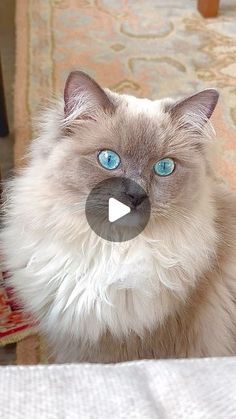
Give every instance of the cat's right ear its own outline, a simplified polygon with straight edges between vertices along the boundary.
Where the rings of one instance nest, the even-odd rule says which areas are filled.
[[[170,114],[173,120],[181,121],[182,119],[183,125],[187,123],[188,126],[198,127],[204,126],[208,119],[210,119],[218,101],[219,95],[218,91],[212,88],[210,88],[199,92],[184,99],[179,101],[173,105],[169,107],[168,111]]]
[[[76,119],[91,120],[97,120],[98,116],[102,111],[108,114],[114,113],[114,106],[103,89],[89,76],[85,73],[81,71],[72,71],[66,81],[64,91],[64,107],[65,119],[73,115]]]

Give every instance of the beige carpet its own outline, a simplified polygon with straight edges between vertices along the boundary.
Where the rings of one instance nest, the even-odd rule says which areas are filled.
[[[236,130],[236,13],[235,0],[225,0],[221,5],[219,18],[213,19],[203,19],[196,10],[196,0],[150,0],[138,2],[127,0],[18,0],[16,19],[17,25],[15,103],[15,132],[16,136],[15,155],[16,165],[20,164],[26,145],[34,135],[31,121],[36,116],[40,105],[53,93],[62,91],[65,78],[72,69],[82,69],[88,72],[102,84],[120,91],[127,91],[139,96],[158,98],[175,95],[185,95],[206,87],[214,86],[220,90],[221,99],[214,116],[214,122],[217,130],[220,161],[220,172],[232,186],[236,187],[236,148],[235,144]]]

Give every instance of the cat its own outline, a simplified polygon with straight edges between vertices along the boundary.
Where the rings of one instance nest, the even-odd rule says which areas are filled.
[[[92,78],[80,71],[73,71],[65,83],[64,97],[43,113],[39,127],[39,136],[29,147],[27,165],[6,185],[1,236],[1,251],[4,256],[4,269],[10,272],[9,283],[26,310],[33,314],[47,340],[55,362],[99,362],[106,363],[148,358],[172,358],[235,355],[236,349],[236,197],[215,175],[213,154],[214,132],[209,120],[218,101],[218,92],[214,89],[207,89],[180,100],[167,98],[159,100],[142,99],[101,88]],[[148,194],[151,206],[151,217],[145,230],[132,240],[120,243],[109,242],[97,236],[88,225],[85,214],[85,202],[90,191],[97,183],[111,177],[126,177],[140,184]],[[112,150],[119,155],[122,163],[116,170],[109,171],[99,165],[96,154],[101,150]],[[164,158],[169,158],[175,165],[174,172],[166,176],[160,176],[153,171],[154,164]]]

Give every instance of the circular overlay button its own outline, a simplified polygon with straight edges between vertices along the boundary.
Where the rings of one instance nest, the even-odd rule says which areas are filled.
[[[103,239],[114,242],[121,242],[130,240],[134,238],[144,230],[149,220],[151,208],[149,199],[144,189],[138,184],[131,179],[118,177],[120,178],[110,178],[99,183],[94,187],[88,196],[85,209],[88,223],[94,232]]]

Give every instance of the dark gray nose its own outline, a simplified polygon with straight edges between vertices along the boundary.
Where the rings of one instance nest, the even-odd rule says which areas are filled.
[[[125,177],[122,181],[121,200],[124,203],[132,208],[136,208],[145,201],[148,197],[145,190],[137,183],[134,181],[129,180],[128,182],[126,178]]]
[[[146,193],[145,192],[138,184],[132,184],[134,183],[130,184],[132,185],[126,184],[124,193],[127,201],[127,205],[129,205],[132,207],[138,207],[147,197]]]
[[[139,206],[147,197],[148,196],[144,193],[129,193],[125,192],[125,194],[127,198],[131,205],[129,206],[135,207],[135,208]]]

